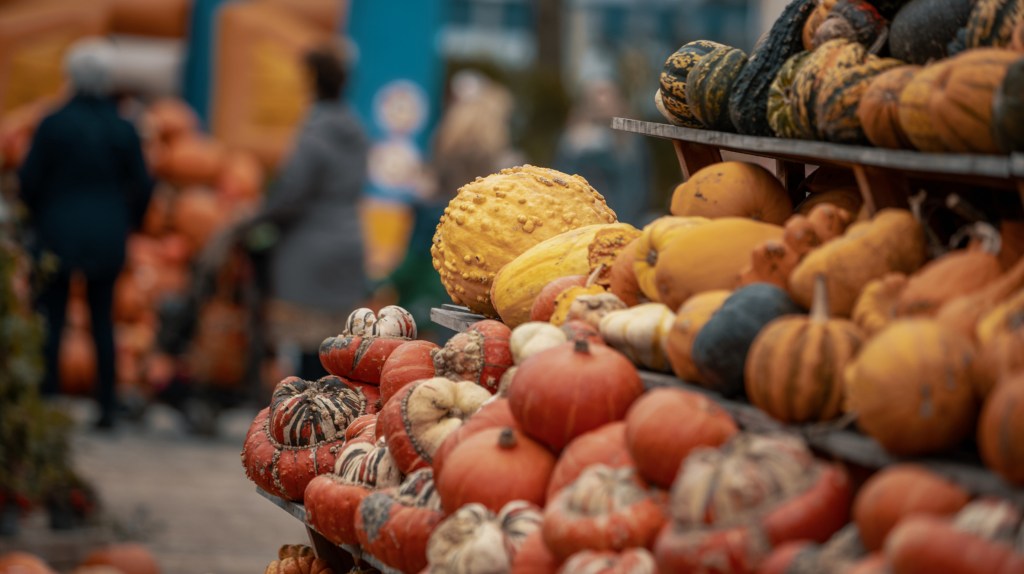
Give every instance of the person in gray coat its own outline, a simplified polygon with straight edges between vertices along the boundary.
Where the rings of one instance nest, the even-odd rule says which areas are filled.
[[[314,85],[315,100],[297,135],[294,147],[259,209],[245,225],[249,235],[269,236],[272,244],[266,258],[266,284],[269,294],[266,316],[270,341],[278,351],[298,360],[297,375],[310,380],[325,375],[318,358],[318,348],[323,339],[340,332],[350,311],[364,304],[370,293],[364,265],[364,248],[359,211],[366,175],[369,140],[358,118],[341,100],[347,77],[347,64],[339,49],[332,46],[315,49],[304,57]]]

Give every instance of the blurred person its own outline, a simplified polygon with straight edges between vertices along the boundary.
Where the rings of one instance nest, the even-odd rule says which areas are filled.
[[[444,210],[459,188],[479,177],[483,177],[523,162],[522,155],[511,145],[510,122],[515,103],[508,89],[478,72],[466,69],[454,74],[450,82],[450,98],[433,137],[431,158],[419,195],[413,203],[413,227],[405,256],[399,265],[384,282],[385,287],[394,290],[398,304],[411,312],[420,328],[421,338],[439,342],[440,335],[431,328],[429,309],[451,301],[431,263],[430,250],[433,234]]]
[[[100,429],[112,429],[116,420],[115,357],[112,308],[114,284],[124,264],[128,234],[140,225],[154,185],[144,161],[141,141],[133,125],[117,113],[114,76],[115,49],[106,39],[90,38],[71,46],[63,64],[74,93],[62,107],[43,119],[36,130],[27,156],[19,172],[20,196],[28,211],[28,227],[33,236],[30,248],[37,263],[39,287],[35,303],[45,319],[47,328],[44,350],[46,367],[41,394],[52,396],[60,392],[59,368],[60,346],[72,273],[80,273],[85,279],[91,327],[97,358],[96,400],[100,412],[95,424]]]
[[[270,345],[288,360],[297,375],[309,381],[326,375],[319,361],[318,349],[324,338],[341,332],[350,311],[365,304],[370,292],[365,266],[359,207],[367,175],[369,139],[361,123],[342,98],[350,70],[343,46],[334,43],[311,50],[303,58],[315,99],[297,133],[294,145],[258,210],[235,226],[245,235],[249,252],[257,252],[267,298],[265,318]]]
[[[650,219],[649,206],[651,192],[650,163],[644,140],[634,134],[611,129],[612,117],[624,116],[627,111],[623,95],[615,83],[604,78],[583,83],[570,113],[566,128],[558,142],[553,167],[561,171],[582,176],[599,192],[604,196],[609,206],[616,212],[619,220],[640,227]]]

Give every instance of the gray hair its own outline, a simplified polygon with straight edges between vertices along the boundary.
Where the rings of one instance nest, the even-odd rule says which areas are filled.
[[[64,67],[70,81],[77,92],[97,96],[109,95],[114,90],[114,63],[117,51],[109,40],[98,37],[89,37],[76,42],[69,47],[64,60]]]

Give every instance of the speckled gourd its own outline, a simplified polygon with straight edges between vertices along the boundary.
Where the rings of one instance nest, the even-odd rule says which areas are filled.
[[[496,273],[507,263],[537,243],[566,231],[587,225],[616,222],[616,216],[599,193],[584,178],[545,168],[525,165],[506,169],[464,185],[446,208],[434,234],[431,249],[432,262],[453,302],[467,306],[473,311],[491,317],[498,315],[490,300],[490,287]]]

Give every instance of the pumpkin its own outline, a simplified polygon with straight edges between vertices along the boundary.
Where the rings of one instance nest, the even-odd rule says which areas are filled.
[[[247,432],[241,455],[242,463],[248,478],[261,488],[279,497],[294,501],[301,500],[306,486],[313,477],[332,471],[338,450],[345,443],[341,431],[332,439],[300,445],[286,445],[276,440],[271,432],[269,421],[272,408],[268,407],[260,411],[254,419]]]
[[[967,337],[974,337],[976,333],[977,323],[983,316],[1017,291],[1024,288],[1024,258],[997,278],[984,287],[973,292],[956,298],[943,304],[936,316],[936,320],[946,326],[957,331]]]
[[[455,448],[466,439],[483,430],[498,427],[508,427],[516,425],[510,409],[507,399],[498,398],[487,402],[474,413],[459,427],[445,438],[433,455],[432,466],[436,476],[440,476],[447,458]]]
[[[976,333],[980,353],[977,378],[979,397],[984,398],[999,381],[1019,371],[1024,370],[1024,354],[1019,352],[1024,346],[1022,339],[1024,332],[1024,291],[1020,291],[984,315],[978,322]]]
[[[587,574],[591,573],[610,574],[657,574],[657,569],[655,560],[649,551],[643,548],[632,548],[617,552],[585,550],[572,555],[565,562],[560,570],[560,574]]]
[[[767,120],[767,102],[770,86],[780,69],[791,56],[803,50],[803,28],[808,18],[816,6],[815,0],[793,0],[788,3],[767,33],[753,48],[747,62],[734,82],[729,99],[729,113],[733,125],[740,134],[770,136],[772,132]]]
[[[345,429],[345,436],[346,445],[350,444],[354,441],[360,440],[368,442],[372,442],[376,440],[376,422],[377,418],[376,414],[367,414],[356,418]]]
[[[987,496],[974,499],[962,508],[953,518],[953,524],[958,530],[990,540],[1004,543],[1020,545],[1021,540],[1022,511],[1020,506],[1008,500]]]
[[[940,152],[946,150],[938,132],[937,123],[931,112],[930,101],[934,94],[941,91],[940,85],[949,74],[953,65],[953,59],[949,58],[928,65],[916,72],[899,93],[898,118],[901,129],[915,149],[927,152]]]
[[[769,323],[756,337],[751,345],[745,366],[745,389],[750,402],[776,419],[788,423],[804,423],[835,419],[842,413],[843,369],[856,354],[865,337],[857,325],[848,320],[830,318],[824,277],[819,277],[810,316],[784,316]]]
[[[996,144],[1001,152],[1008,153],[1019,151],[1024,151],[1024,135],[1019,127],[1024,124],[1024,100],[1019,96],[1024,90],[1024,59],[1019,59],[1009,65],[1005,76],[993,95],[991,125]],[[1022,42],[1024,42],[1024,18],[1018,27],[1021,31]],[[1017,52],[1024,52],[1024,43]]]
[[[626,446],[625,421],[616,421],[582,434],[571,441],[559,456],[549,482],[547,492],[547,499],[552,500],[559,491],[576,480],[585,469],[594,464],[602,464],[614,468],[632,466],[634,462]]]
[[[815,31],[812,41],[812,49],[832,39],[841,38],[857,42],[869,48],[872,53],[878,53],[884,45],[888,37],[888,23],[873,5],[865,0],[838,0]]]
[[[808,215],[795,214],[786,221],[782,241],[772,240],[766,241],[752,250],[748,267],[740,275],[740,285],[747,285],[758,282],[772,283],[784,289],[788,288],[789,276],[803,257],[812,250],[824,243],[842,235],[851,220],[849,212],[829,204],[822,204],[812,209]]]
[[[528,535],[521,545],[512,562],[510,574],[557,574],[559,564],[544,542],[541,530],[537,529]]]
[[[973,5],[968,19],[963,29],[963,44],[956,47],[968,50],[980,47],[1004,47],[1010,45],[1016,24],[1024,18],[1024,3],[1019,0],[977,0]]]
[[[1010,65],[1022,57],[1018,52],[997,48],[979,48],[970,50],[950,59],[951,64],[946,75],[940,79],[935,91],[928,95],[928,111],[944,150],[963,153],[1000,153],[991,128],[994,94],[999,88]],[[1024,8],[1024,1],[1019,5]]]
[[[782,226],[736,217],[724,217],[677,232],[666,246],[658,253],[655,278],[659,301],[676,310],[685,300],[699,292],[720,289],[731,289],[738,286],[741,272],[749,261],[751,250],[765,240],[782,238]]]
[[[951,251],[931,261],[910,277],[897,302],[896,312],[901,316],[934,316],[942,305],[955,298],[979,290],[1002,275],[1002,269],[997,257],[999,249],[998,232],[988,224],[980,223],[990,231],[980,240],[964,249]]]
[[[447,341],[443,347],[432,352],[435,372],[438,376],[456,380],[466,380],[476,383],[493,394],[497,391],[499,381],[502,375],[513,363],[509,342],[511,331],[509,327],[498,321],[488,319],[473,323],[464,331],[455,335]]]
[[[355,525],[361,549],[373,555],[384,564],[406,573],[416,573],[427,567],[426,550],[428,541],[434,529],[442,521],[441,501],[434,483],[433,470],[426,468],[415,471],[407,476],[400,486],[371,493],[360,503]]]
[[[546,321],[532,321],[521,324],[511,331],[509,344],[514,364],[519,364],[528,357],[547,349],[566,342],[567,335],[561,328],[557,327]]]
[[[818,138],[826,141],[859,145],[867,145],[869,141],[859,119],[858,107],[871,83],[872,79],[883,72],[903,65],[902,61],[891,58],[880,58],[870,55],[860,63],[827,73],[816,94],[815,107],[815,115]],[[857,0],[863,4],[865,0]]]
[[[472,574],[480,572],[508,572],[528,537],[535,533],[539,535],[542,516],[539,508],[527,502],[518,500],[509,502],[496,513],[480,504],[474,503],[467,504],[449,516],[434,529],[427,546],[427,558],[431,573]]]
[[[683,45],[666,59],[659,77],[659,88],[657,97],[661,102],[664,117],[672,124],[693,128],[700,128],[704,125],[694,115],[687,102],[686,87],[689,73],[701,59],[724,45],[706,40],[697,40]]]
[[[750,347],[758,333],[771,321],[784,315],[802,313],[802,309],[793,302],[784,290],[766,283],[756,283],[737,290],[729,296],[701,329],[693,341],[692,360],[701,374],[699,384],[730,397],[742,394],[744,387],[744,367]]]
[[[518,368],[511,383],[508,396],[512,413],[524,432],[556,452],[560,452],[571,440],[585,432],[623,418],[631,403],[643,393],[643,384],[635,367],[629,359],[614,349],[581,338],[528,357]]]
[[[674,388],[658,388],[647,392],[633,404],[626,416],[625,436],[631,458],[635,461],[637,470],[643,479],[662,488],[670,488],[683,462],[690,452],[699,447],[717,447],[727,441],[739,431],[731,416],[713,401],[701,394]]]
[[[800,138],[809,135],[800,129],[796,116],[799,106],[796,91],[795,81],[801,68],[809,59],[811,52],[807,51],[802,51],[791,56],[780,69],[770,85],[767,103],[767,120],[772,131],[777,137],[786,138]]]
[[[851,487],[847,476],[838,466],[817,461],[803,442],[793,435],[739,433],[722,447],[698,449],[690,454],[672,487],[668,508],[670,519],[657,538],[654,551],[660,572],[754,572],[775,547],[797,539],[824,543],[847,522]]]
[[[598,232],[614,229],[636,229],[625,223],[589,225],[575,228],[536,244],[520,254],[497,271],[491,282],[490,300],[502,321],[511,328],[529,320],[534,300],[540,292],[551,280],[568,275],[584,274],[589,272],[588,247]]]
[[[131,542],[123,542],[110,544],[92,551],[81,562],[80,566],[97,566],[102,565],[114,567],[126,574],[159,574],[161,569],[153,553],[143,544]]]
[[[907,276],[901,273],[889,273],[877,279],[870,281],[863,289],[855,304],[850,317],[867,335],[872,335],[881,330],[896,318],[896,309],[901,293],[906,286],[908,280]]]
[[[813,39],[818,27],[824,22],[831,10],[835,5],[838,0],[817,0],[815,7],[805,22],[802,32],[802,45],[805,51],[813,50],[814,46]]]
[[[1019,439],[1022,429],[1021,414],[1024,409],[1024,375],[1017,374],[1000,382],[985,401],[981,414],[978,429],[978,445],[985,465],[1010,482],[1016,484],[1024,484],[1024,452]]]
[[[147,127],[155,137],[167,143],[187,134],[196,133],[199,129],[199,120],[195,111],[183,100],[171,97],[160,97],[148,104],[142,118],[143,125]]]
[[[700,374],[692,359],[693,342],[700,330],[728,297],[733,293],[728,290],[713,290],[700,293],[688,298],[677,312],[672,326],[665,340],[665,351],[673,371],[677,377],[685,381],[696,382],[700,381]]]
[[[158,176],[178,186],[183,186],[213,183],[221,169],[226,156],[227,150],[224,143],[212,137],[196,132],[190,132],[171,140],[161,154]]]
[[[622,250],[634,240],[640,236],[641,231],[634,227],[612,227],[597,232],[588,247],[589,272],[595,276],[594,283],[606,288],[610,287],[612,268]]]
[[[621,250],[612,266],[610,273],[608,290],[617,296],[628,306],[638,305],[645,296],[640,289],[634,270],[634,262],[640,243],[639,236]]]
[[[862,487],[855,498],[852,513],[865,547],[870,551],[880,550],[893,527],[908,516],[924,514],[939,516],[953,515],[969,502],[969,494],[957,485],[922,466],[914,464],[898,464],[882,469],[872,476]]]
[[[371,384],[379,384],[381,371],[387,359],[394,350],[406,342],[416,338],[417,331],[414,319],[408,311],[400,307],[392,305],[384,307],[376,313],[366,307],[352,311],[347,319],[344,330],[340,334],[324,339],[319,348],[319,355],[322,366],[331,374]]]
[[[284,545],[279,548],[277,560],[270,562],[263,574],[333,574],[333,571],[325,560],[317,558],[313,549],[308,546],[296,544],[297,545]]]
[[[975,351],[969,339],[930,319],[908,319],[894,322],[867,342],[845,372],[845,411],[856,414],[858,426],[891,453],[897,455],[918,455],[939,452],[957,445],[970,433],[974,423],[976,404],[972,382]],[[899,378],[893,379],[893,373],[900,373]]]
[[[192,254],[198,254],[211,240],[217,232],[228,224],[227,215],[224,204],[211,189],[199,186],[191,186],[181,189],[175,196],[171,213],[170,222],[171,229],[184,239],[188,252]]]
[[[626,304],[613,294],[605,292],[597,293],[585,293],[576,295],[574,291],[582,288],[570,288],[556,306],[556,312],[552,317],[552,324],[560,324],[573,320],[584,322],[598,328],[603,318],[610,313],[627,309]]]
[[[544,286],[537,295],[530,310],[530,321],[549,321],[554,310],[555,305],[555,301],[562,292],[570,287],[577,286],[583,286],[587,283],[588,275],[570,275],[553,279]]]
[[[443,469],[437,480],[437,485],[445,512],[450,514],[468,503],[479,503],[497,513],[512,500],[524,500],[543,507],[546,499],[547,485],[555,464],[555,456],[543,446],[512,427],[501,427],[485,429],[467,438],[455,447],[447,457]]]
[[[886,545],[886,555],[890,562],[893,574],[923,574],[935,572],[963,573],[982,572],[997,574],[1012,574],[1024,571],[1024,554],[1016,552],[1011,545],[986,539],[961,530],[947,520],[932,516],[913,516],[899,523],[893,530]]]
[[[226,155],[220,171],[217,175],[215,185],[218,191],[225,197],[240,201],[258,199],[261,195],[264,178],[263,167],[255,155],[250,152],[241,150],[230,150]]]
[[[358,539],[355,529],[355,519],[360,503],[372,491],[365,484],[353,484],[334,474],[324,474],[316,477],[308,483],[304,496],[304,505],[306,512],[306,522],[326,539],[336,544],[358,545]]]
[[[799,67],[793,80],[793,95],[791,99],[794,109],[790,111],[795,132],[799,138],[813,140],[819,138],[817,107],[818,97],[825,83],[843,73],[845,69],[857,66],[863,63],[868,55],[865,47],[859,43],[839,38],[829,41],[816,48]]]
[[[11,551],[0,555],[0,572],[7,574],[57,574],[43,560],[33,554],[20,551]]]
[[[809,253],[792,272],[789,279],[789,290],[795,301],[806,308],[811,304],[816,276],[823,273],[826,278],[830,304],[830,313],[835,316],[848,317],[860,292],[869,281],[891,272],[911,273],[923,264],[925,257],[925,243],[923,227],[908,210],[886,208],[879,211],[870,222],[862,222],[849,227],[844,235]]]
[[[911,64],[923,65],[931,61],[942,60],[948,56],[948,46],[955,38],[959,29],[966,23],[970,15],[973,0],[911,0],[892,18],[889,31],[888,47],[892,56]]]
[[[607,550],[618,551],[632,547],[650,547],[666,518],[660,502],[651,495],[632,467],[613,468],[598,464],[589,467],[572,483],[560,491],[544,510],[543,537],[551,552],[561,561],[575,553],[584,550]]]
[[[878,552],[868,556],[851,564],[844,574],[891,574],[891,569],[888,560],[884,554]]]
[[[492,395],[488,390],[470,381],[455,381],[442,377],[414,381],[405,386],[387,403],[378,416],[377,428],[378,436],[385,437],[399,469],[405,474],[431,465],[434,453],[447,436],[453,432]]]
[[[685,92],[686,100],[690,112],[704,128],[721,131],[734,131],[729,114],[728,100],[732,85],[747,60],[747,54],[742,50],[728,46],[720,46],[703,56],[691,68],[686,78]]]
[[[599,193],[582,177],[565,174],[555,170],[526,165],[507,169],[463,185],[449,203],[436,228],[431,248],[432,263],[453,302],[469,307],[471,311],[491,317],[498,316],[490,298],[491,284],[499,269],[523,252],[544,240],[574,228],[601,223],[613,223],[617,218]]]
[[[705,217],[710,219],[733,216],[752,219],[780,225],[792,214],[792,205],[786,190],[775,176],[765,168],[757,164],[738,161],[726,161],[713,164],[699,170],[673,190],[670,209],[672,215],[683,217]]]
[[[758,568],[758,574],[780,574],[804,572],[844,572],[866,555],[857,526],[850,524],[841,529],[822,545],[805,540],[788,542],[776,547]]]
[[[649,301],[660,302],[656,281],[655,270],[660,254],[679,232],[685,229],[708,222],[706,218],[667,216],[663,216],[656,219],[644,227],[635,250],[635,257],[633,269],[636,280],[642,293]]]
[[[896,149],[912,149],[913,145],[899,121],[899,101],[901,92],[911,81],[920,70],[921,66],[911,65],[903,65],[884,70],[871,78],[856,107],[857,117],[866,138],[871,144],[880,147]]]
[[[270,431],[275,441],[288,446],[298,446],[336,440],[342,436],[347,426],[358,417],[366,413],[367,399],[361,392],[349,388],[340,377],[328,376],[315,381],[308,381],[292,376],[284,379],[274,388],[270,408]]]
[[[402,387],[411,382],[436,376],[433,357],[433,351],[439,348],[437,344],[426,340],[413,340],[404,342],[395,348],[385,361],[381,368],[380,385],[381,401],[386,404]]]
[[[607,344],[618,350],[639,366],[656,371],[668,371],[670,366],[664,351],[663,343],[675,320],[675,313],[662,303],[646,303],[630,308],[610,311],[601,318],[598,326],[602,337]]]
[[[368,429],[365,434],[346,445],[337,456],[332,472],[346,483],[361,485],[375,489],[380,489],[397,486],[401,483],[402,475],[388,445],[384,439],[380,438],[375,439],[368,436]]]

